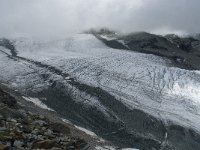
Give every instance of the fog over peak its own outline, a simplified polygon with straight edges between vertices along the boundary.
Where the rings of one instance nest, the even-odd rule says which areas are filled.
[[[64,37],[69,34],[77,33],[92,28],[106,27],[114,30],[118,30],[124,32],[144,31],[159,34],[175,33],[179,34],[196,33],[200,32],[200,8],[199,10],[200,0],[122,0],[0,0],[0,35],[8,37],[24,36],[43,37]]]

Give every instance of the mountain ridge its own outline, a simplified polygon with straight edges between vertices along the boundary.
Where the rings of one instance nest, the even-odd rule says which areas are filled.
[[[94,35],[104,43],[108,46],[112,48],[128,50],[133,51],[139,51],[137,52],[152,54],[164,57],[166,57],[174,61],[174,64],[177,64],[177,67],[179,67],[187,69],[194,69],[199,70],[200,57],[200,41],[197,35],[199,34],[193,35],[189,35],[185,37],[179,37],[178,35],[170,34],[162,36],[163,35],[157,35],[145,32],[139,32],[128,34],[121,34],[114,31],[110,31],[109,29],[102,29],[98,31],[92,30],[88,32]]]

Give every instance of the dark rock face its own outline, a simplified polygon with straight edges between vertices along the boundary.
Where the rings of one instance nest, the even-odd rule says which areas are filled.
[[[15,99],[5,92],[0,89],[0,103],[2,103],[8,106],[9,107],[16,107],[17,102],[16,101]]]
[[[182,50],[187,52],[191,52],[195,47],[193,47],[193,43],[198,42],[198,40],[191,37],[189,37],[181,38],[175,35],[167,35],[164,37],[178,48]]]
[[[61,132],[67,135],[71,134],[70,133],[70,130],[66,125],[58,123],[52,123],[51,122],[50,127],[54,132],[59,132],[57,133]]]
[[[142,33],[138,33],[132,34],[125,36],[123,36],[118,39],[123,40],[124,40],[129,47],[130,49],[139,48],[150,50],[151,49],[159,49],[164,51],[168,51],[170,49],[171,45],[172,44],[167,43],[165,38],[160,37],[155,35],[143,32]]]
[[[188,69],[200,69],[200,42],[199,38],[193,37],[188,37],[182,38],[175,35],[170,35],[162,36],[151,34],[144,32],[134,33],[126,35],[119,35],[108,32],[103,32],[93,31],[92,33],[99,39],[108,46],[112,48],[118,49],[122,49],[127,50],[136,51],[144,53],[157,55],[159,56],[166,57],[174,61],[174,65],[181,68]],[[112,37],[111,41],[104,38],[102,38],[102,35]],[[176,61],[177,58],[182,61]],[[121,42],[119,41],[123,41],[123,43]]]
[[[198,133],[190,129],[184,128],[178,125],[170,125],[167,130],[168,136],[167,134],[168,138],[167,137],[170,146],[171,144],[172,146],[172,142],[175,143],[176,143],[176,149],[188,149],[188,150],[192,149],[196,150],[199,149],[199,134],[196,134]]]
[[[116,40],[112,40],[108,41],[104,39],[101,39],[105,44],[110,46],[112,48],[119,49],[123,49],[127,50],[129,49],[117,41]]]
[[[195,132],[194,130],[190,129],[189,132],[190,136],[191,134],[192,139],[196,141],[198,143],[200,143],[200,135]]]
[[[0,39],[0,46],[4,47],[10,50],[13,56],[17,56],[17,54],[14,46],[10,40],[6,39]]]

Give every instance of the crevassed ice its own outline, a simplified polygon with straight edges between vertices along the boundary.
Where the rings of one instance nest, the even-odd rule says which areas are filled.
[[[35,60],[55,67],[75,78],[80,82],[82,82],[92,86],[98,86],[107,91],[125,104],[131,108],[138,108],[163,119],[177,122],[181,124],[181,125],[192,126],[200,131],[200,103],[200,75],[199,71],[190,71],[173,67],[169,67],[170,61],[160,57],[152,55],[113,49],[106,47],[101,41],[97,40],[94,36],[82,34],[66,38],[65,40],[51,41],[16,40],[16,38],[14,43],[20,56]],[[15,75],[15,72],[8,71],[5,66],[2,70]]]

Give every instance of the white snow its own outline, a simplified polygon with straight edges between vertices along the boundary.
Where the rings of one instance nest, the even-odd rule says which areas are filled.
[[[7,48],[0,46],[0,51],[6,54],[11,54],[10,50],[7,49]]]
[[[100,37],[109,41],[111,40],[115,40],[117,38],[114,36],[102,35],[100,35]]]
[[[70,81],[71,77],[83,83],[94,86],[98,86],[107,91],[132,109],[137,108],[145,111],[168,122],[168,120],[173,121],[182,125],[194,128],[200,131],[200,75],[199,71],[192,71],[171,67],[169,67],[170,61],[157,56],[152,55],[113,49],[107,47],[100,41],[91,35],[80,34],[62,40],[54,41],[36,41],[29,39],[14,39],[14,43],[20,56],[47,64],[55,67],[70,75],[70,78],[66,77],[64,81]],[[36,90],[44,88],[48,83],[44,82],[38,74],[46,73],[47,70],[39,68],[24,61],[12,61],[4,54],[0,52],[0,79],[6,83],[14,86],[18,86],[19,88]],[[84,103],[87,105],[94,105],[106,114],[106,111],[101,105],[98,99],[92,98],[85,93],[81,93],[81,96],[86,97]],[[62,77],[52,74],[50,78],[55,79],[62,80]],[[76,91],[72,94],[77,95]]]
[[[100,146],[95,147],[96,150],[116,150],[116,148],[110,146],[106,146],[102,147]]]
[[[190,99],[194,100],[192,101],[198,104],[196,105],[200,105],[200,83],[191,83],[189,80],[189,82],[185,84],[180,84],[182,83],[175,82],[174,85],[173,91],[169,91],[172,92],[170,93],[178,97],[185,97],[189,99]]]
[[[91,136],[96,137],[98,136],[93,132],[86,129],[82,127],[77,126],[75,125],[76,128],[82,131]]]
[[[25,97],[23,96],[24,99],[33,103],[37,106],[43,109],[45,109],[50,111],[54,111],[54,110],[48,107],[37,98],[27,97]]]
[[[74,125],[73,123],[68,120],[67,120],[63,118],[62,117],[62,121],[68,124],[70,124],[74,126],[76,128],[82,131],[88,135],[92,136],[92,137],[97,139],[97,142],[102,143],[106,142],[105,141],[105,140],[98,136],[93,132],[86,129],[82,127]]]
[[[69,124],[72,124],[70,121],[62,118],[62,121]]]

